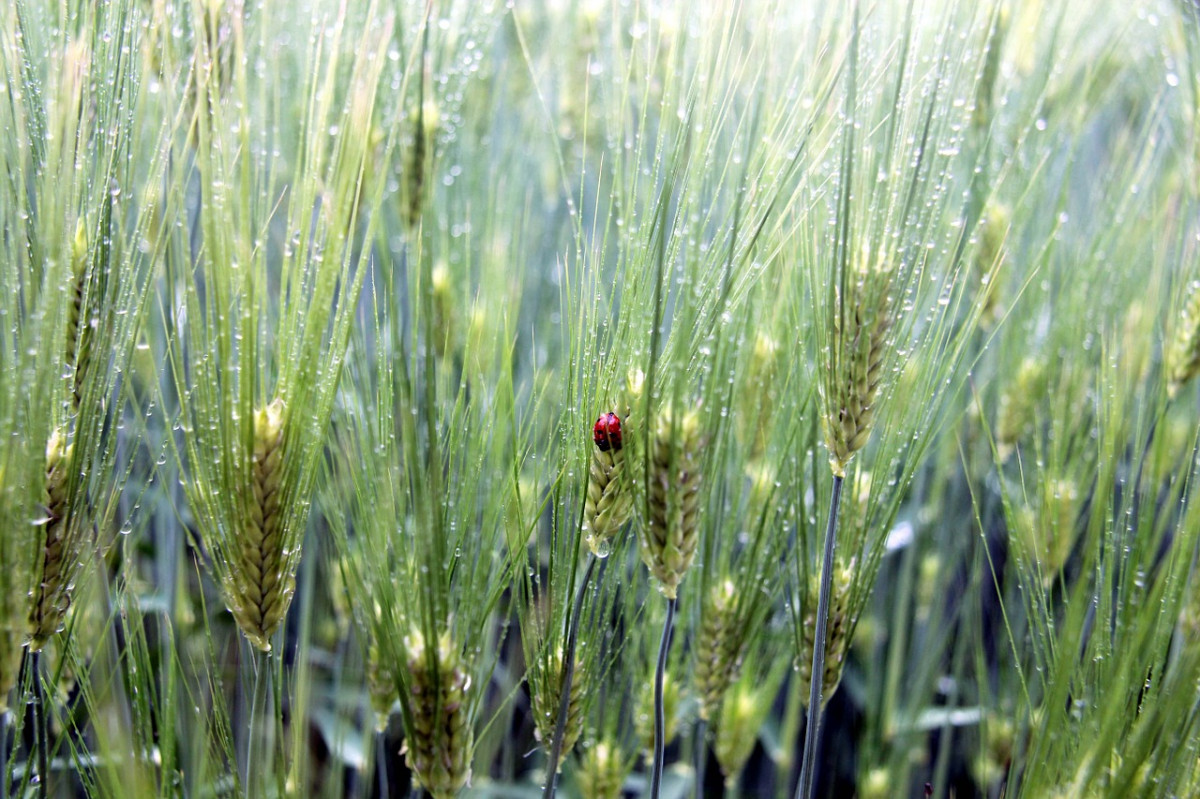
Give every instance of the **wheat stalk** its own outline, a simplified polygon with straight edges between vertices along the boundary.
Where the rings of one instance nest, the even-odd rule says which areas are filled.
[[[9,695],[19,679],[22,654],[28,635],[28,579],[20,574],[28,570],[10,571],[0,579],[0,745],[8,745],[4,739]],[[0,462],[0,517],[6,525],[18,523],[14,517],[16,489],[7,479],[7,471],[4,464]],[[5,556],[16,555],[16,536],[6,536],[0,543],[0,550]]]

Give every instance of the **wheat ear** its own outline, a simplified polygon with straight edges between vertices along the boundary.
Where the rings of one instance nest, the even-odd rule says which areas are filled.
[[[670,411],[664,411],[659,418],[653,446],[648,502],[649,520],[639,528],[640,556],[659,584],[660,591],[670,600],[677,598],[678,586],[694,560],[699,536],[700,441],[698,413],[689,411],[677,423]]]
[[[821,686],[821,708],[826,705],[840,683],[845,659],[849,646],[850,594],[854,577],[854,570],[852,566],[835,566],[832,576],[832,582],[825,635],[825,656]],[[801,684],[808,688],[812,677],[812,667],[808,657],[815,645],[816,618],[820,581],[820,577],[814,577],[808,592],[808,609],[803,627],[803,645],[805,649],[798,660]]]
[[[694,679],[699,701],[699,716],[704,721],[715,719],[723,697],[734,678],[740,665],[740,650],[736,628],[737,621],[734,614],[734,584],[726,580],[712,588],[702,609],[700,630],[695,643],[696,663]]]
[[[81,218],[77,224],[72,250],[72,278],[67,312],[66,351],[66,363],[72,374],[73,411],[78,413],[83,392],[84,380],[90,362],[92,331],[90,323],[85,323],[86,311],[85,304],[86,270],[88,251],[85,223]]]
[[[535,736],[550,756],[554,756],[552,748],[560,706],[563,677],[563,656],[561,649],[549,658],[548,671],[539,682],[539,690],[533,691],[532,701],[535,720]],[[585,690],[587,676],[583,663],[577,660],[573,672],[567,699],[567,719],[562,732],[562,739],[557,756],[558,762],[550,765],[556,768],[562,764],[578,740],[583,730]]]
[[[394,705],[399,699],[395,678],[389,662],[384,658],[378,645],[373,641],[368,646],[365,666],[367,689],[371,706],[376,715],[376,731],[381,733],[385,730]]]
[[[850,281],[846,288],[846,299],[832,316],[834,356],[826,378],[827,403],[823,427],[832,470],[835,476],[844,477],[846,467],[855,453],[866,444],[873,426],[887,348],[887,341],[892,322],[886,272],[876,271],[873,277]]]
[[[65,431],[60,428],[53,433],[47,445],[44,496],[45,509],[44,534],[37,573],[39,578],[35,590],[29,618],[30,650],[38,653],[49,639],[60,630],[71,600],[71,578],[81,554],[82,542],[79,536],[74,535],[68,505],[69,478],[73,460],[73,446],[66,443]]]
[[[412,726],[406,752],[406,762],[421,786],[435,799],[451,799],[470,780],[470,762],[473,745],[473,730],[469,720],[467,704],[471,681],[461,666],[459,655],[448,634],[443,635],[435,648],[431,651],[420,631],[414,631],[407,640]]]
[[[602,740],[590,748],[583,754],[581,767],[578,776],[579,790],[583,799],[621,799],[623,784],[632,764],[622,753],[618,745],[614,742]]]
[[[1174,333],[1166,349],[1165,358],[1165,368],[1168,380],[1168,396],[1173,399],[1185,385],[1200,373],[1200,282],[1194,282],[1191,287],[1189,297],[1184,307]]]
[[[281,478],[285,455],[284,440],[284,402],[278,398],[254,414],[253,449],[250,468],[250,488],[245,522],[239,544],[237,568],[232,570],[231,610],[242,632],[253,645],[263,651],[271,651],[270,639],[284,617],[293,588],[291,575],[286,573],[283,533],[283,514],[281,508]]]
[[[585,541],[592,553],[601,558],[606,557],[610,550],[610,540],[630,518],[633,507],[632,493],[626,484],[625,473],[626,456],[618,426],[617,437],[611,438],[604,429],[598,434],[605,437],[596,439],[596,446],[592,448],[584,513],[584,525]],[[607,417],[617,419],[616,414],[604,414],[597,423],[597,430]]]
[[[758,734],[770,705],[771,698],[761,696],[756,688],[740,682],[729,686],[720,705],[713,750],[725,780],[728,793],[733,793],[738,776],[744,768],[758,740]]]

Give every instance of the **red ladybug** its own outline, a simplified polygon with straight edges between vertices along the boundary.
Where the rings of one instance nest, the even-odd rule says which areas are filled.
[[[600,415],[595,423],[593,431],[594,444],[603,452],[607,452],[610,448],[615,451],[622,449],[622,434],[620,420],[617,414],[610,412]]]

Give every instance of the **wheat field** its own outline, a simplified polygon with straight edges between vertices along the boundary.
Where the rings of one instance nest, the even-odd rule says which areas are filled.
[[[1027,797],[1200,797],[1200,509],[1191,478],[1200,468],[1200,9],[1195,0],[855,0],[851,2],[578,0],[0,0],[0,799],[338,798]]]

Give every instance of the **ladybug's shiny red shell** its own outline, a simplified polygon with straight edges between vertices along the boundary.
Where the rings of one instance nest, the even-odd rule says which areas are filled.
[[[597,420],[594,426],[593,433],[594,443],[603,453],[611,449],[615,451],[622,449],[622,434],[620,420],[617,414],[610,412],[601,415]]]

